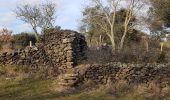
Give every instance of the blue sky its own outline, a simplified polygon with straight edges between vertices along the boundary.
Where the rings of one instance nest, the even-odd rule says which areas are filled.
[[[80,21],[81,15],[81,11],[83,7],[86,3],[87,0],[52,0],[52,1],[57,3],[56,21],[55,25],[58,25],[62,27],[63,29],[67,29],[78,30],[78,26]],[[28,3],[33,4],[40,3],[44,0],[0,0],[0,28],[8,28],[12,30],[14,34],[17,33],[25,31],[32,31],[30,26],[28,24],[24,23],[15,17],[15,13],[14,15],[13,10],[15,9],[16,5],[22,3],[20,4]]]

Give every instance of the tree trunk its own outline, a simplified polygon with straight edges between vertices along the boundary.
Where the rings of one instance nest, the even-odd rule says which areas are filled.
[[[33,29],[35,33],[36,40],[40,39],[39,38],[39,35],[36,28],[34,27]]]
[[[149,44],[147,40],[145,43],[146,48],[146,52],[150,51],[149,50]]]
[[[123,35],[121,39],[119,51],[122,51],[123,50],[125,38],[128,30],[127,26],[126,25],[124,31]]]
[[[114,36],[114,27],[113,29],[114,24],[114,22],[111,26],[111,30],[109,31],[111,31],[109,36],[112,46],[112,50],[115,51],[116,50],[116,46]]]
[[[165,43],[161,42],[161,52],[163,52],[163,48],[164,44]]]
[[[110,37],[111,44],[112,46],[112,50],[115,51],[116,49],[116,45],[113,37]]]

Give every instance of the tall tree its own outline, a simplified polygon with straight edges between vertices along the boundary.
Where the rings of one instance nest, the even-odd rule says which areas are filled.
[[[170,9],[169,11],[170,7],[170,1],[168,0],[150,0],[152,7],[152,11],[156,19],[163,22],[164,26],[169,27],[170,27]]]
[[[124,42],[129,29],[132,28],[133,25],[131,20],[133,19],[135,15],[135,11],[139,10],[142,6],[142,2],[139,1],[141,0],[109,0],[106,2],[102,2],[102,0],[92,0],[92,1],[95,5],[96,6],[92,8],[94,9],[88,9],[88,11],[86,11],[86,18],[87,18],[89,23],[94,23],[91,25],[96,26],[98,26],[98,29],[102,30],[102,32],[106,34],[109,38],[110,41],[112,45],[113,50],[117,49],[116,48],[116,40],[117,30],[119,30],[120,26],[122,26],[122,21],[123,23],[123,33],[120,40],[118,47],[120,51],[121,50],[123,49]],[[127,6],[124,11],[125,11],[123,16],[124,18],[120,20],[117,12],[122,8],[123,8],[122,2],[126,2]],[[119,23],[117,23],[121,21],[121,24]]]
[[[40,27],[41,17],[41,11],[37,5],[32,6],[32,5],[27,4],[25,5],[21,5],[17,6],[16,11],[15,9],[16,16],[20,18],[20,19],[26,23],[30,24],[31,25],[33,30],[35,33],[36,38],[38,39],[39,35],[37,29],[39,25]]]
[[[80,30],[86,33],[87,35],[88,33],[88,37],[90,44],[97,44],[98,46],[102,44],[102,38],[106,37],[105,36],[105,33],[106,31],[103,26],[101,29],[101,25],[103,24],[108,25],[107,21],[99,16],[104,16],[103,15],[103,14],[99,12],[99,7],[97,6],[94,7],[86,7],[83,12],[83,16],[84,16],[82,20],[81,27],[80,25]],[[97,14],[98,16],[96,16]]]
[[[41,25],[43,26],[41,26],[42,28],[43,29],[53,28],[54,26],[56,16],[55,18],[56,6],[56,4],[52,2],[48,1],[44,4],[42,4],[42,10],[41,8],[42,15],[41,20],[42,18],[41,22],[42,21]]]
[[[150,0],[150,4],[151,6],[148,13],[149,15],[149,17],[147,19],[148,25],[150,25],[149,27],[151,31],[154,35],[156,34],[161,35],[160,33],[165,31],[166,28],[170,27],[170,9],[169,11],[170,7],[170,0]]]

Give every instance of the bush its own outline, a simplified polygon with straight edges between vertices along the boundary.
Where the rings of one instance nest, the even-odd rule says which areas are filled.
[[[158,58],[157,62],[160,63],[167,63],[168,61],[167,57],[165,52],[161,52],[161,53]]]
[[[96,48],[89,48],[87,54],[87,63],[95,63],[104,64],[112,62],[116,62],[129,63],[166,63],[170,60],[169,59],[167,55],[167,52],[163,52],[161,53],[159,49],[153,48],[149,49],[148,53],[145,49],[144,49],[136,47],[137,48],[133,48],[127,49],[127,47],[124,51],[120,52],[112,52],[111,47],[106,48],[108,47],[102,48],[104,47],[100,47]]]
[[[103,64],[111,62],[117,61],[117,60],[114,54],[113,53],[111,48],[109,47],[101,47],[95,48],[97,47],[92,47],[88,49],[87,52],[87,63],[93,64],[94,63],[99,63]]]
[[[62,29],[55,27],[57,28],[52,28],[43,30],[43,34],[45,34],[56,33],[60,31]]]
[[[32,41],[33,46],[36,42],[36,38],[34,34],[28,33],[22,33],[14,35],[15,40],[15,44],[18,45],[23,46],[21,47],[25,47],[28,46],[30,41]]]

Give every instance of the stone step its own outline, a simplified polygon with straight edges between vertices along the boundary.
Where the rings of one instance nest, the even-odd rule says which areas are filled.
[[[77,77],[79,75],[77,74],[64,74],[63,77]]]
[[[62,86],[70,87],[75,85],[77,83],[78,79],[78,74],[72,73],[68,73],[61,75],[59,78],[59,83],[58,84]]]
[[[76,84],[74,83],[65,83],[59,82],[58,85],[67,86],[74,86]]]
[[[60,79],[67,80],[77,80],[79,78],[75,77],[64,77]]]
[[[68,82],[72,81],[77,82],[79,80],[77,79],[61,79],[58,81],[63,82]]]

